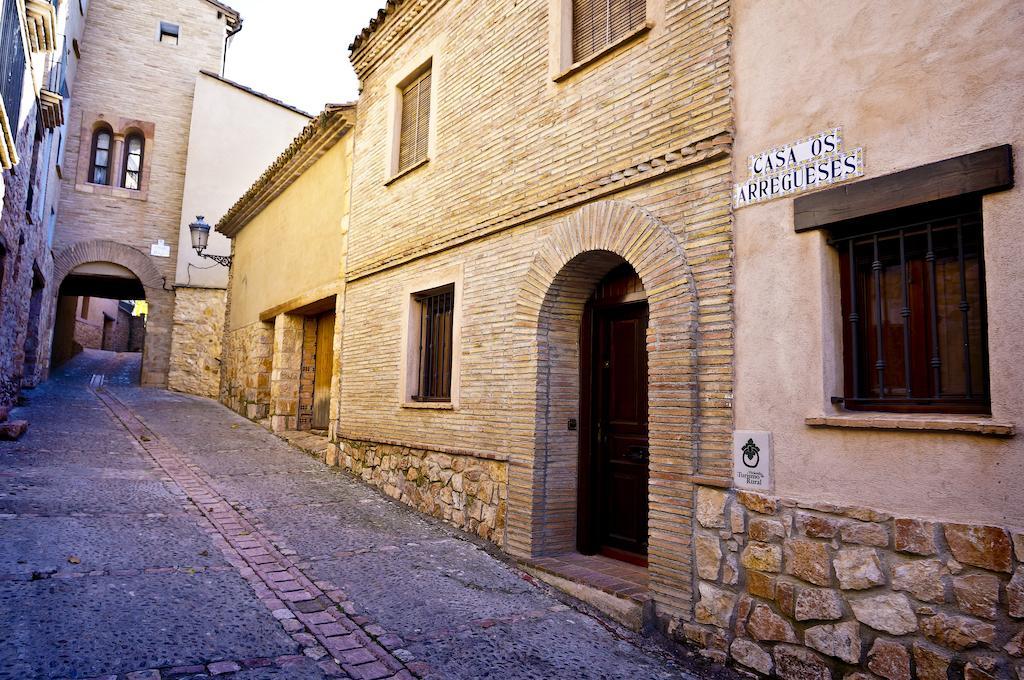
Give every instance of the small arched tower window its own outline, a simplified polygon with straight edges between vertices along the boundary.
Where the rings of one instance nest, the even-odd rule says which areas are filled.
[[[142,165],[144,149],[144,140],[141,134],[133,133],[126,138],[125,146],[124,171],[122,181],[122,186],[128,189],[139,190],[141,186],[141,181]]]
[[[112,135],[110,129],[101,127],[95,131],[93,137],[89,179],[93,184],[110,185],[110,159],[112,140]]]

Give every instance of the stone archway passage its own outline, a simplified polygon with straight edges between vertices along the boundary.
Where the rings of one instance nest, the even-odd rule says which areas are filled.
[[[691,533],[692,479],[699,443],[697,297],[693,276],[678,241],[662,223],[642,209],[629,203],[608,201],[589,204],[565,219],[544,239],[520,288],[515,311],[516,353],[536,376],[534,435],[531,444],[510,453],[507,547],[511,553],[531,557],[573,550],[578,433],[567,431],[566,420],[578,414],[579,396],[578,357],[579,322],[586,301],[598,280],[614,266],[628,261],[640,277],[651,307],[648,331],[650,451],[649,516],[649,574],[653,598],[672,608],[689,611],[691,600]]]
[[[54,257],[54,295],[59,295],[60,285],[77,266],[95,262],[107,262],[122,266],[130,271],[142,285],[149,308],[145,344],[143,353],[141,381],[143,385],[166,386],[169,364],[174,302],[174,291],[166,288],[165,278],[148,255],[132,247],[111,241],[99,239],[75,243],[62,250]]]

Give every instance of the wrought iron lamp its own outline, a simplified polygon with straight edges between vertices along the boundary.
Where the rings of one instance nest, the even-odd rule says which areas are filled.
[[[195,221],[189,225],[191,236],[192,246],[199,256],[212,260],[226,267],[231,267],[232,256],[216,255],[203,253],[207,246],[209,234],[211,230],[211,226],[206,222],[204,216],[198,215]]]

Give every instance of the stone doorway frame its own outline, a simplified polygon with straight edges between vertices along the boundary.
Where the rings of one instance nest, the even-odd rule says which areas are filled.
[[[508,551],[525,559],[574,551],[579,432],[567,430],[567,419],[579,417],[579,350],[580,324],[585,304],[598,281],[614,266],[627,261],[640,277],[648,297],[650,319],[647,334],[649,357],[649,574],[652,597],[664,606],[688,612],[692,609],[691,544],[695,462],[699,460],[698,300],[692,272],[677,238],[663,223],[637,205],[619,201],[602,201],[586,205],[565,218],[544,238],[517,295],[514,320],[515,354],[535,378],[535,415],[532,437],[514,442],[510,454],[508,516],[505,541]]]
[[[149,308],[142,360],[141,381],[142,386],[153,386],[166,387],[169,369],[174,301],[174,290],[165,288],[165,279],[149,256],[132,247],[108,240],[97,239],[75,243],[65,248],[54,257],[53,298],[59,298],[61,286],[68,275],[79,265],[96,262],[107,262],[119,265],[131,271],[143,287]],[[57,305],[53,304],[49,323],[51,346]]]

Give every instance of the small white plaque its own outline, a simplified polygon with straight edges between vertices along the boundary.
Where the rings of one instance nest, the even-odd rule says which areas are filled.
[[[773,490],[772,443],[771,433],[766,431],[733,431],[733,451],[734,485],[739,488],[769,491]]]
[[[151,255],[157,257],[170,257],[170,246],[166,244],[163,239],[159,239],[157,243],[151,245]]]

